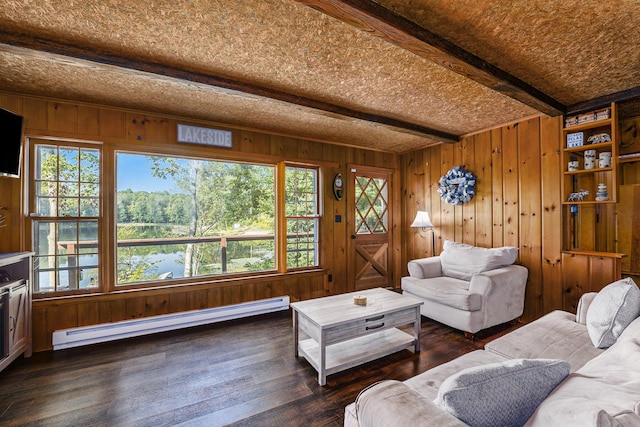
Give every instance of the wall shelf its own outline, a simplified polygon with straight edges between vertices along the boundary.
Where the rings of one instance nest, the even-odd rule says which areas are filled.
[[[601,127],[611,127],[612,123],[614,123],[613,118],[613,109],[612,111],[612,116],[608,119],[603,119],[589,122],[577,125],[573,125],[565,128],[564,129],[567,133],[571,133],[583,131]]]
[[[564,171],[564,175],[568,175],[592,174],[598,172],[602,172],[613,171],[613,167],[607,167],[605,168],[596,168],[588,170]]]
[[[607,227],[615,218],[615,211],[619,198],[619,129],[616,104],[612,103],[608,109],[610,113],[609,118],[563,128],[562,133],[562,172],[561,193],[563,209],[563,250],[589,251],[607,253],[615,250],[615,237]],[[609,134],[611,141],[588,143],[589,137],[605,133]],[[607,167],[599,167],[600,153],[610,153],[611,161]],[[598,189],[603,183],[606,188],[608,200],[596,200]],[[581,200],[569,200],[571,194],[587,191]],[[591,160],[588,169],[587,160],[588,150],[595,150],[595,160]],[[569,162],[577,162],[577,170],[569,170]],[[582,146],[568,147],[570,141],[579,144],[582,139]],[[580,132],[581,135],[569,136]]]
[[[588,149],[611,149],[613,144],[612,142],[603,142],[605,143],[590,144],[577,147],[565,148],[564,147],[563,151],[569,153],[581,153]],[[566,127],[564,132],[568,134],[574,132],[570,132]]]
[[[617,190],[618,182],[618,133],[616,104],[612,103],[610,109],[610,118],[598,120],[587,123],[562,128],[563,145],[562,156],[563,177],[562,184],[562,203],[566,205],[614,203],[618,200]],[[583,145],[575,147],[568,147],[568,135],[582,132]],[[589,144],[587,142],[589,137],[601,133],[607,133],[612,141]],[[586,150],[596,150],[595,166],[590,169],[586,169],[585,154]],[[611,167],[598,167],[598,158],[604,151],[611,154]],[[601,183],[606,185],[609,200],[595,200],[598,187]],[[589,191],[581,202],[569,201],[570,194],[583,190]],[[573,160],[578,162],[578,170],[569,170],[568,163]]]

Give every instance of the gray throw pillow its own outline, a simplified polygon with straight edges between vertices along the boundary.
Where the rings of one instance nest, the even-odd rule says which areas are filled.
[[[587,330],[594,346],[598,348],[607,348],[614,344],[620,335],[628,325],[640,315],[640,290],[631,278],[626,278],[607,285],[595,296],[588,309],[586,319]]]
[[[547,359],[514,359],[504,362],[469,368],[447,378],[440,387],[435,403],[471,427],[523,426],[539,405],[570,372],[570,365],[567,361]]]

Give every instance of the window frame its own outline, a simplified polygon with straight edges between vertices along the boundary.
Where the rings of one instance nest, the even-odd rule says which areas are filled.
[[[29,155],[28,170],[26,174],[25,185],[27,193],[25,207],[27,211],[27,220],[26,235],[35,253],[33,266],[34,282],[36,279],[36,271],[38,260],[37,249],[35,245],[37,232],[36,225],[42,222],[53,222],[57,234],[61,224],[72,222],[79,224],[83,222],[96,222],[96,252],[97,260],[96,264],[98,285],[93,287],[59,290],[56,282],[56,290],[47,292],[36,291],[34,286],[33,294],[34,298],[52,298],[61,296],[90,294],[103,292],[105,276],[104,277],[105,265],[101,254],[105,248],[105,242],[103,237],[104,223],[104,153],[102,143],[97,141],[82,141],[59,138],[35,137],[26,137],[26,151]],[[98,195],[97,216],[84,216],[60,215],[58,210],[55,215],[43,215],[39,213],[36,169],[38,165],[36,153],[38,147],[48,147],[55,147],[58,151],[63,148],[84,149],[97,151],[99,156],[99,162],[97,170],[99,175],[99,180],[97,185]],[[74,267],[59,268],[56,263],[53,272],[57,273],[64,270],[72,271]],[[65,255],[58,255],[57,249],[55,254],[45,255],[56,259]],[[71,255],[79,260],[83,254],[79,252]],[[76,265],[75,268],[81,273],[81,265]],[[72,182],[58,179],[55,182]],[[78,175],[78,184],[83,183]],[[83,197],[78,193],[78,201]]]
[[[318,268],[320,267],[320,243],[321,211],[321,194],[320,177],[321,175],[319,166],[292,162],[283,162],[282,166],[284,170],[284,179],[286,183],[286,173],[287,169],[304,170],[309,170],[314,172],[315,176],[313,199],[314,213],[303,215],[288,215],[287,210],[287,196],[286,187],[283,191],[284,207],[281,213],[284,218],[284,232],[285,236],[283,249],[285,253],[283,269],[286,271],[297,271]],[[289,234],[288,227],[289,220],[311,220],[315,222],[314,245],[314,265],[289,267],[289,261],[287,255],[289,252],[289,245],[288,238]]]
[[[145,150],[117,149],[113,149],[114,164],[113,168],[114,174],[113,208],[114,216],[114,232],[113,251],[114,263],[113,278],[112,282],[114,289],[121,290],[132,288],[144,288],[152,286],[160,286],[197,281],[202,282],[203,280],[208,281],[225,280],[242,277],[250,277],[277,273],[278,269],[277,261],[272,269],[256,271],[251,271],[217,274],[209,274],[187,277],[183,277],[167,280],[151,280],[119,284],[117,283],[118,249],[117,224],[118,213],[117,198],[117,154],[128,154],[144,156],[154,156],[171,158],[185,160],[193,160],[211,162],[242,164],[254,166],[272,167],[274,171],[274,193],[277,186],[277,178],[278,164],[261,161],[252,161],[231,159],[214,156],[209,157],[188,155],[181,153],[150,152]],[[277,229],[278,218],[277,205],[277,201],[274,196],[274,257],[277,257],[278,250]]]

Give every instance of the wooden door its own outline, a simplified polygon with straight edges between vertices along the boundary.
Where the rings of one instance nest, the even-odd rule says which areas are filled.
[[[390,272],[390,232],[389,228],[392,223],[391,201],[391,172],[386,169],[358,167],[350,167],[349,213],[348,228],[351,235],[350,254],[351,260],[348,264],[350,282],[355,284],[355,291],[377,287],[393,287],[392,278]]]

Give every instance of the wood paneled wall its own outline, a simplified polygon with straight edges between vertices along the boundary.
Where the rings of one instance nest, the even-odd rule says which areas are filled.
[[[0,93],[0,106],[26,116],[26,136],[95,140],[121,147],[161,148],[166,151],[176,150],[175,136],[176,122],[233,130],[233,150],[194,147],[194,152],[221,158],[313,161],[321,163],[324,200],[321,227],[321,269],[313,272],[219,281],[203,279],[196,284],[166,288],[122,291],[88,296],[34,301],[34,347],[36,351],[51,348],[51,333],[58,329],[236,303],[288,294],[294,301],[354,290],[347,280],[347,265],[349,261],[346,221],[333,222],[336,215],[347,218],[347,198],[337,201],[332,197],[331,180],[336,173],[348,176],[347,164],[392,168],[402,188],[395,188],[393,207],[398,214],[394,216],[392,274],[397,287],[408,260],[431,255],[431,235],[409,227],[418,209],[428,210],[435,225],[436,253],[440,252],[445,238],[485,247],[509,245],[520,247],[519,262],[529,268],[524,321],[531,320],[562,305],[561,271],[560,136],[561,119],[540,117],[466,137],[458,144],[443,144],[398,156],[385,153],[275,135],[192,120],[86,104]],[[0,205],[7,208],[8,227],[0,228],[0,251],[7,252],[31,249],[25,238],[24,204],[21,180],[0,177]],[[455,165],[463,166],[477,175],[476,195],[471,202],[462,206],[454,206],[442,202],[437,192],[439,178]]]
[[[622,270],[624,274],[633,277],[640,285],[640,158],[632,158],[620,163],[619,194],[619,200],[616,217],[618,222],[616,237],[616,251],[628,255],[622,259]],[[621,140],[620,149],[620,155],[640,153],[640,116],[621,120],[620,127]]]
[[[253,130],[233,128],[220,124],[94,105],[73,103],[56,100],[0,92],[0,106],[24,116],[26,137],[55,138],[97,141],[122,149],[139,148],[153,152],[182,153],[185,147],[176,144],[176,126],[177,122],[233,130],[233,149],[192,146],[192,154],[232,160],[307,161],[320,164],[323,198],[321,224],[321,269],[311,272],[220,280],[200,278],[197,284],[152,289],[117,291],[110,293],[33,301],[34,351],[51,348],[51,335],[54,330],[207,307],[212,307],[289,294],[293,301],[352,291],[354,285],[347,280],[347,266],[349,261],[347,221],[333,222],[336,215],[347,218],[347,197],[337,202],[332,194],[332,180],[336,173],[348,176],[347,164],[391,168],[396,176],[393,182],[400,182],[399,157],[392,154],[262,133]],[[0,252],[11,252],[31,249],[30,242],[26,241],[23,191],[23,180],[0,177],[0,206],[7,208],[7,227],[0,228]],[[402,268],[399,250],[392,252],[393,277],[397,287]],[[400,214],[400,196],[393,199],[393,209]],[[391,230],[400,230],[400,215],[396,215]],[[401,234],[397,231],[393,238],[395,247],[400,246]],[[115,177],[105,177],[105,182],[112,183]]]
[[[409,227],[418,210],[428,211],[435,226],[435,253],[440,254],[445,239],[484,247],[519,246],[519,263],[527,267],[529,272],[523,320],[528,321],[562,306],[561,265],[561,239],[560,142],[561,118],[537,117],[511,125],[466,137],[458,144],[444,144],[401,155],[400,165],[403,172],[402,195],[404,242],[404,261],[432,255],[430,233]],[[456,164],[476,174],[476,196],[467,204],[455,206],[441,200],[437,191],[439,178]]]

